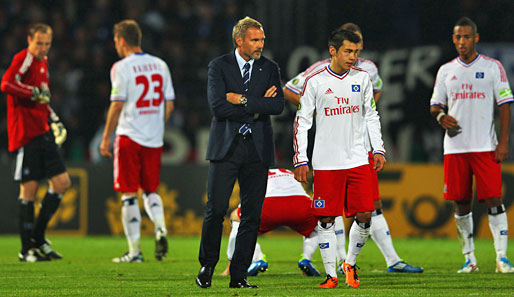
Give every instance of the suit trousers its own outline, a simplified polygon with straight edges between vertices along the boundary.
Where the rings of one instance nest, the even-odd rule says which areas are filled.
[[[237,178],[240,188],[241,212],[241,221],[236,240],[235,249],[230,267],[231,279],[237,281],[244,279],[247,275],[247,270],[251,263],[259,229],[261,212],[267,186],[268,166],[262,163],[251,136],[244,137],[238,133],[235,138],[228,153],[222,161],[210,161],[208,176],[208,198],[205,217],[203,223],[199,259],[201,265],[214,267],[218,263],[220,252],[220,246],[223,228],[223,221],[228,209],[230,198]]]

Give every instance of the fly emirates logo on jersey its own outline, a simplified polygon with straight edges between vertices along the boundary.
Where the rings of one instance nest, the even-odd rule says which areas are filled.
[[[450,97],[453,100],[478,99],[485,99],[485,92],[478,92],[475,90],[473,90],[473,86],[472,84],[462,83],[461,86],[461,90],[456,92],[451,92]]]
[[[348,98],[333,96],[337,100],[337,104],[340,106],[334,108],[326,107],[324,109],[325,116],[329,117],[332,116],[339,116],[347,114],[356,113],[360,112],[360,106],[358,105],[350,105],[349,103],[350,99]]]

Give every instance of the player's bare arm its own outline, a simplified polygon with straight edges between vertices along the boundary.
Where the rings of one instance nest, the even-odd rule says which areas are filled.
[[[169,120],[171,113],[174,109],[174,102],[172,101],[166,101],[165,104],[165,123]]]
[[[100,145],[100,155],[107,157],[112,157],[110,150],[111,142],[110,138],[116,127],[117,126],[119,117],[124,104],[124,102],[120,101],[113,101],[110,105],[108,112],[105,126],[101,144]]]
[[[500,134],[497,146],[495,152],[495,158],[497,162],[501,162],[505,160],[508,156],[509,140],[509,132],[511,119],[510,103],[501,105],[499,108],[500,120]]]
[[[453,128],[458,125],[458,121],[453,117],[452,116],[445,113],[446,114],[441,115],[438,121],[440,125],[441,125],[443,129],[449,129]],[[432,105],[430,108],[430,112],[433,117],[437,119],[441,112],[445,112],[443,110],[440,106],[436,105]]]
[[[374,100],[376,105],[377,102],[378,104],[379,99],[381,95],[381,91],[379,92],[377,92],[373,94]]]
[[[287,88],[283,86],[283,90],[285,98],[289,101],[296,106],[299,106],[300,99],[300,95],[293,92]]]
[[[307,175],[309,171],[309,166],[307,165],[303,165],[298,167],[294,169],[294,175],[295,179],[299,182],[308,183],[307,179]]]
[[[374,157],[374,169],[378,172],[382,171],[387,161],[384,155],[380,154],[374,154],[373,159]]]

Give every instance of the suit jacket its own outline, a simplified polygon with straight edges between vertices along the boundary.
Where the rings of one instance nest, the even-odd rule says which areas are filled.
[[[234,52],[215,58],[209,63],[207,92],[209,105],[213,116],[211,124],[209,141],[206,160],[222,160],[229,150],[232,143],[242,124],[249,123],[252,130],[252,137],[262,162],[268,166],[274,163],[275,155],[273,131],[271,124],[270,115],[277,115],[281,113],[284,107],[284,95],[281,87],[279,67],[277,63],[262,56],[253,64],[249,86],[246,96],[248,100],[246,105],[232,104],[226,100],[226,93],[232,92],[240,94],[244,94],[242,76]],[[277,89],[277,97],[264,97],[265,92],[274,84]],[[259,114],[258,118],[254,120],[254,114]]]

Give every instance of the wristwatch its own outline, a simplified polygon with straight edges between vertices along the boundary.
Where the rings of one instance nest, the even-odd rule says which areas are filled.
[[[247,104],[247,100],[248,101],[246,96],[244,94],[240,99],[240,104]]]

